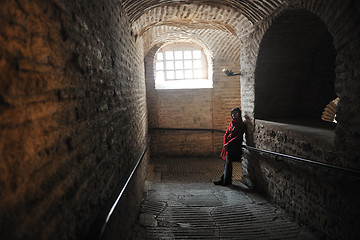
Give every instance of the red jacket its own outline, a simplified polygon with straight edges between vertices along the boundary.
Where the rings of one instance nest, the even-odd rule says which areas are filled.
[[[223,144],[227,144],[228,146],[228,153],[223,147],[221,154],[220,153],[221,158],[225,160],[228,154],[231,161],[232,160],[233,161],[240,160],[242,152],[242,145],[243,135],[245,132],[246,126],[244,122],[242,120],[240,116],[239,118],[233,119],[232,120],[229,125],[224,135],[224,139]]]

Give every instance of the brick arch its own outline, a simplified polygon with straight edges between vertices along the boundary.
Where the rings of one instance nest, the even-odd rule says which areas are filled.
[[[185,40],[182,41],[175,37],[173,38],[169,38],[163,41],[155,43],[152,48],[148,50],[144,58],[145,68],[145,75],[146,87],[148,106],[149,123],[149,127],[158,127],[162,126],[159,119],[163,116],[158,113],[160,107],[158,102],[161,97],[155,89],[154,64],[155,56],[159,49],[163,48],[164,46],[173,44],[177,42],[184,42],[191,43],[195,44],[199,46],[203,49],[205,54],[208,58],[208,67],[212,68],[214,63],[213,62],[213,53],[211,49],[205,44],[197,39]],[[210,68],[209,74],[213,75],[212,70]],[[213,76],[211,76],[211,81],[213,81]],[[173,89],[169,92],[174,91]]]
[[[335,75],[335,62],[336,52],[332,43],[333,39],[327,30],[324,24],[315,14],[303,9],[286,10],[275,19],[264,35],[260,45],[256,66],[255,75],[255,118],[262,119],[280,121],[311,125],[328,127],[328,123],[321,120],[321,115],[325,106],[332,100],[336,98],[334,83]]]
[[[191,1],[188,3],[153,6],[139,16],[132,24],[133,31],[138,40],[143,40],[145,52],[157,43],[169,40],[183,38],[194,38],[202,42],[212,49],[216,58],[227,59],[231,59],[239,63],[239,55],[241,44],[241,39],[251,31],[253,24],[236,8],[220,4],[213,5],[208,3],[191,3]],[[272,7],[269,11],[273,11]]]
[[[340,37],[336,35],[336,31],[338,31],[340,23],[335,23],[339,16],[343,15],[350,8],[348,3],[340,7],[341,3],[334,1],[331,4],[326,1],[311,1],[304,0],[300,1],[288,1],[287,5],[278,8],[278,11],[271,13],[256,25],[254,31],[250,33],[246,39],[244,39],[240,54],[240,62],[241,70],[243,74],[240,79],[241,93],[241,106],[244,118],[246,119],[248,132],[247,137],[247,145],[254,145],[255,123],[255,93],[255,73],[260,46],[264,36],[275,20],[279,16],[284,12],[288,10],[301,9],[315,15],[324,23],[326,28],[334,39],[334,47],[338,54],[336,62],[336,66],[339,66],[339,52],[341,52],[340,46],[345,46],[339,42],[343,42]],[[248,178],[253,182],[257,182],[256,170],[259,166],[254,162],[249,162],[245,159],[243,163],[243,171],[244,177]],[[338,148],[345,148],[345,140],[348,134],[342,132],[342,127],[337,127],[335,139],[335,146]],[[338,82],[339,80],[337,67],[335,67],[336,71],[335,87],[337,95],[340,96]],[[351,29],[354,29],[354,22],[350,20],[349,25],[350,26],[347,32],[351,32]],[[338,16],[331,20],[332,12],[340,11],[334,15]],[[348,68],[354,67],[352,68],[356,69],[355,65]],[[360,9],[358,8],[353,6],[353,9]],[[353,116],[357,116],[355,112]],[[330,8],[326,6],[333,6]],[[352,16],[356,15],[354,12]],[[353,34],[348,33],[349,36]],[[341,103],[340,105],[340,112],[341,110]],[[353,17],[349,17],[351,20]]]
[[[240,12],[243,15],[250,21],[254,23],[262,19],[275,10],[287,1],[272,0],[256,1],[247,1],[225,0],[207,0],[205,5],[214,7],[219,8],[230,8]],[[159,2],[154,0],[146,0],[140,1],[124,0],[122,3],[127,14],[129,18],[130,23],[132,23],[139,19],[142,15],[144,13],[158,7],[167,6],[171,7],[175,6],[177,9],[176,11],[180,10],[179,6],[192,4],[199,5],[203,5],[205,1],[193,0],[183,0],[173,1],[169,0]]]
[[[303,8],[313,13],[323,21],[327,29],[333,38],[333,43],[334,47],[337,52],[336,65],[336,78],[335,82],[337,95],[343,100],[339,107],[342,108],[342,105],[348,105],[348,98],[353,98],[360,95],[360,87],[355,87],[351,80],[355,78],[354,73],[349,70],[352,69],[357,69],[358,57],[359,53],[356,48],[360,39],[359,16],[360,2],[348,0],[346,1],[338,1],[334,0],[330,1],[302,0],[296,5],[291,5],[289,6]],[[347,68],[343,68],[346,64]]]
[[[167,45],[170,45],[179,42],[192,43],[201,47],[207,57],[208,65],[208,67],[212,67],[213,63],[214,54],[213,50],[200,40],[194,38],[192,39],[180,40],[175,36],[168,36],[164,41],[154,43],[150,49],[146,50],[146,55],[145,53],[144,61],[147,67],[146,70],[146,79],[149,79],[154,80],[154,70],[151,64],[148,63],[154,62],[157,51]],[[149,88],[154,88],[153,81],[150,84]]]
[[[337,52],[335,72],[336,73],[335,86],[335,90],[340,99],[340,102],[337,109],[337,116],[338,122],[336,130],[335,145],[339,154],[339,158],[349,167],[360,169],[360,154],[358,150],[360,147],[358,140],[350,145],[346,139],[350,139],[360,135],[360,131],[357,118],[360,105],[360,85],[359,76],[354,69],[359,69],[360,62],[359,57],[360,28],[359,27],[360,15],[359,11],[360,7],[360,1],[322,1],[318,2],[314,0],[310,1],[302,0],[299,5],[320,17],[324,22],[329,32],[334,39],[333,44]]]
[[[327,30],[333,38],[333,43],[334,47],[337,52],[336,66],[337,72],[335,81],[336,93],[339,97],[349,94],[356,89],[350,87],[347,83],[341,83],[345,81],[343,71],[339,72],[339,68],[343,69],[345,62],[349,62],[347,69],[356,68],[351,61],[357,53],[346,50],[357,42],[355,38],[354,29],[358,29],[355,22],[356,18],[356,6],[352,6],[350,1],[346,3],[341,3],[334,1],[330,4],[325,1],[308,1],[304,0],[297,2],[291,3],[282,9],[270,16],[264,21],[258,24],[253,32],[249,36],[247,40],[243,42],[242,49],[240,53],[240,63],[244,76],[241,77],[241,83],[242,107],[244,114],[250,119],[254,119],[255,109],[255,74],[256,64],[259,52],[260,44],[265,34],[271,26],[274,20],[282,13],[287,10],[301,9],[312,13],[320,19],[324,23]],[[343,16],[347,15],[347,22],[338,20]],[[347,52],[346,57],[342,56],[342,52]],[[332,4],[332,8],[325,7]],[[357,92],[350,95],[356,96]],[[341,109],[341,102],[339,107]]]
[[[196,47],[201,49],[205,57],[207,77],[208,81],[205,85],[206,85],[206,87],[203,85],[204,88],[213,88],[209,86],[210,81],[212,86],[213,80],[213,58],[214,60],[212,49],[209,49],[208,46],[201,41],[192,39],[191,40],[185,39],[179,39],[175,38],[170,40],[160,43],[162,44],[157,44],[155,48],[153,48],[149,57],[145,58],[146,62],[146,64],[148,67],[152,61],[153,64],[156,60],[154,55],[160,50],[164,48],[167,48],[168,46],[177,47],[177,45],[186,44],[182,46],[196,46]],[[161,86],[170,89],[178,89],[175,85],[162,83]],[[187,82],[183,82],[182,85],[186,85],[186,88],[191,88],[189,89],[198,88],[196,85],[189,85],[187,80]],[[153,75],[148,75],[150,78],[156,82]],[[150,66],[152,72],[156,71],[152,67],[151,68]],[[197,82],[199,85],[199,81],[195,80],[191,82]]]
[[[239,57],[240,53],[241,43],[240,39],[234,36],[228,34],[224,34],[222,31],[209,29],[195,30],[189,32],[187,31],[180,31],[171,27],[167,26],[160,26],[158,27],[154,27],[143,35],[145,53],[155,45],[160,43],[172,41],[179,41],[179,39],[185,39],[189,41],[193,40],[198,42],[204,46],[212,52],[212,56],[223,59],[230,59],[236,62],[239,62]]]
[[[150,45],[148,45],[149,49],[145,49],[145,56],[150,55],[148,54],[153,54],[153,58],[155,54],[154,51],[156,52],[157,51],[164,46],[180,42],[188,43],[192,43],[199,46],[203,49],[205,53],[208,57],[213,58],[214,56],[214,50],[205,42],[201,39],[193,36],[186,36],[190,38],[183,39],[179,39],[178,35],[175,33],[170,33],[155,41]]]
[[[288,10],[301,9],[314,15],[323,22],[327,31],[333,39],[332,43],[336,53],[335,68],[335,78],[334,82],[336,95],[340,97],[340,103],[337,109],[338,113],[338,122],[335,133],[335,143],[330,147],[330,156],[324,156],[319,160],[354,169],[360,169],[360,143],[357,139],[360,134],[358,115],[358,110],[360,106],[360,83],[359,79],[360,53],[359,49],[360,35],[360,29],[358,25],[360,18],[360,3],[356,1],[330,1],[300,0],[298,1],[289,1],[289,5],[278,14],[269,16],[267,20],[258,24],[256,29],[244,43],[241,54],[241,67],[244,74],[241,78],[241,91],[242,107],[245,118],[249,118],[248,125],[249,129],[248,144],[258,143],[257,132],[261,127],[255,128],[255,72],[261,49],[261,44],[272,25],[281,14]],[[320,206],[328,214],[307,219],[308,224],[323,233],[337,239],[355,239],[358,235],[358,227],[353,220],[358,218],[359,209],[355,198],[350,194],[351,190],[345,186],[350,186],[358,180],[347,176],[342,176],[338,179],[333,175],[325,176],[324,183],[330,185],[326,188],[330,196],[336,195],[337,197],[328,201],[320,201]],[[259,161],[249,161],[246,166],[252,180],[260,182],[267,177],[261,174]],[[298,211],[296,219],[301,219],[319,210],[311,204],[309,209]],[[277,201],[282,201],[278,195],[267,188],[269,195]],[[292,209],[290,204],[283,202],[285,208]],[[295,192],[292,196],[294,200],[300,194]],[[273,189],[280,190],[281,186],[272,187]],[[275,151],[281,147],[272,146]],[[280,164],[282,171],[286,164]],[[275,177],[282,177],[283,172]],[[311,173],[310,167],[306,174]],[[289,149],[297,143],[290,145]],[[313,149],[319,150],[320,146]],[[297,176],[290,180],[296,180]],[[306,203],[301,203],[301,207]],[[336,183],[331,181],[335,179]],[[320,222],[325,224],[318,224]]]
[[[250,120],[250,132],[253,124],[255,109],[255,70],[260,44],[266,32],[278,15],[287,10],[296,9],[302,9],[308,11],[316,16],[323,21],[327,30],[333,38],[333,44],[337,53],[335,67],[335,91],[341,100],[338,107],[338,122],[335,140],[335,145],[339,152],[339,156],[346,149],[346,156],[351,155],[351,160],[346,160],[347,164],[356,168],[360,168],[360,162],[356,159],[360,159],[360,153],[356,150],[360,147],[360,143],[354,144],[350,147],[346,145],[346,139],[352,138],[356,135],[360,135],[360,130],[356,130],[357,120],[357,108],[351,106],[360,106],[360,81],[356,81],[359,77],[353,69],[357,69],[359,62],[358,57],[359,53],[357,45],[360,40],[360,30],[358,26],[359,16],[358,12],[360,3],[356,1],[347,1],[343,2],[337,1],[312,1],[302,0],[294,3],[290,2],[288,6],[269,17],[264,21],[258,24],[255,29],[243,43],[240,59],[241,69],[244,74],[241,78],[241,88],[242,108],[244,116]]]

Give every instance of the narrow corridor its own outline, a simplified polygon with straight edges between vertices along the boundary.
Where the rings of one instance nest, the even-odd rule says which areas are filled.
[[[321,239],[332,240],[358,240],[360,233],[360,1],[347,0],[49,0],[0,0],[0,240],[108,240],[224,238],[247,239],[312,239],[299,223]],[[244,151],[242,166],[234,166],[236,175],[232,186],[222,187],[212,184],[221,174],[224,162],[218,158],[223,148],[224,133],[231,120],[231,109],[238,107],[246,127],[243,143],[248,147],[249,155]],[[155,156],[170,156],[183,158],[155,159]],[[256,191],[240,184],[256,185]]]
[[[135,239],[316,239],[312,234],[295,223],[279,208],[273,205],[261,196],[241,183],[241,163],[234,163],[234,178],[233,185],[226,187],[216,186],[212,183],[221,173],[224,162],[215,158],[183,158],[168,159],[153,159],[148,172],[144,196],[139,217],[140,228]]]

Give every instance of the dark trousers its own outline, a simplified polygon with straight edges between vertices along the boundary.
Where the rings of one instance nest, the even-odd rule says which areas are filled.
[[[232,183],[232,175],[233,169],[232,162],[227,155],[225,162],[224,171],[224,172],[222,177],[225,184],[226,183]]]

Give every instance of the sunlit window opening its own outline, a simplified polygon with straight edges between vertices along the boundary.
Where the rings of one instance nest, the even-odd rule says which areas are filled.
[[[208,77],[208,65],[207,57],[202,48],[194,44],[186,43],[178,43],[169,45],[161,49],[156,53],[155,60],[155,89],[173,89],[196,88],[212,88],[212,81]]]

